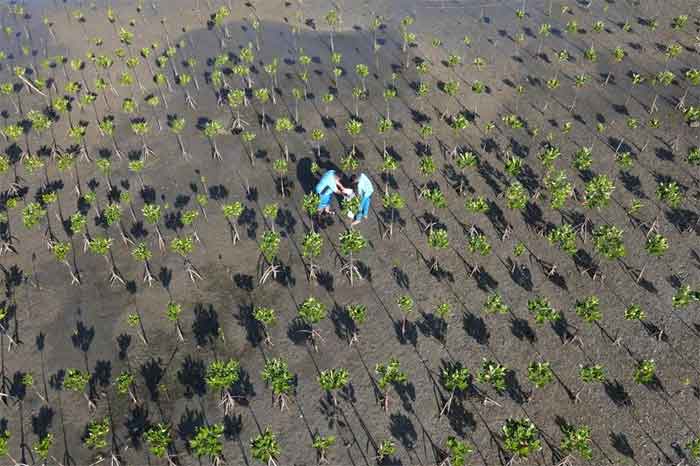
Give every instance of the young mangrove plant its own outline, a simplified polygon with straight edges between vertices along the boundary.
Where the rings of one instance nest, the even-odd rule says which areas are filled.
[[[230,389],[239,379],[240,375],[240,363],[232,358],[226,361],[218,360],[211,361],[206,371],[205,380],[207,386],[220,392],[220,399],[219,406],[223,406],[224,416],[228,416],[235,406],[235,401]]]
[[[407,383],[408,379],[407,375],[402,371],[399,360],[393,357],[392,356],[386,364],[378,363],[375,367],[375,371],[378,377],[377,384],[382,393],[382,399],[385,412],[388,412],[390,400],[389,393],[389,389],[391,386],[404,385]]]
[[[541,450],[542,446],[537,427],[527,418],[508,418],[502,428],[502,432],[504,440],[504,447],[506,451],[513,455],[508,464],[510,465],[514,460],[527,458]]]
[[[359,304],[350,304],[345,308],[352,323],[352,335],[349,341],[349,345],[359,341],[359,326],[364,323],[367,317],[367,309],[365,305]]]
[[[271,358],[266,361],[262,372],[261,377],[266,384],[272,389],[273,405],[278,403],[281,411],[286,408],[288,396],[293,392],[293,384],[294,377],[289,370],[287,362],[279,358]]]
[[[468,369],[464,367],[459,363],[451,363],[441,371],[441,383],[450,394],[439,414],[440,417],[444,414],[449,415],[451,405],[456,393],[463,393],[468,389],[470,382],[470,373]]]
[[[192,450],[199,458],[204,457],[208,457],[214,466],[218,466],[223,463],[223,446],[221,438],[224,432],[224,426],[220,424],[214,424],[210,426],[206,425],[202,425],[198,427],[193,438],[189,440],[189,445]]]
[[[347,258],[339,271],[348,275],[351,286],[354,286],[354,278],[355,276],[359,279],[363,279],[358,268],[355,264],[354,256],[365,248],[367,241],[359,231],[351,229],[340,235],[339,239],[341,255],[348,257]]]
[[[259,323],[263,329],[264,340],[268,345],[272,345],[270,333],[271,328],[276,325],[277,321],[277,315],[274,309],[267,307],[259,306],[254,309],[253,313],[253,317],[255,321]]]
[[[281,450],[275,434],[267,427],[264,432],[258,434],[255,438],[251,439],[250,445],[253,458],[267,466],[277,466],[276,458],[280,455]]]
[[[322,389],[328,393],[332,399],[334,405],[337,405],[337,398],[336,393],[344,389],[348,385],[350,377],[349,376],[349,372],[343,368],[335,368],[322,371],[321,372],[318,378],[318,382]]]

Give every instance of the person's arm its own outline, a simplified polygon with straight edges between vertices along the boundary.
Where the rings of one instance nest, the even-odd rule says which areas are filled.
[[[345,193],[347,189],[341,183],[339,179],[336,180],[335,188],[335,192],[338,194]]]

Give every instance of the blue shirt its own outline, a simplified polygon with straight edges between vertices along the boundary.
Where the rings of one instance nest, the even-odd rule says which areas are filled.
[[[315,188],[315,192],[320,195],[326,195],[331,193],[335,191],[336,187],[336,179],[334,170],[328,170],[322,177],[319,181]]]
[[[371,180],[363,173],[359,175],[357,187],[359,197],[364,198],[371,196],[373,194],[374,190]]]

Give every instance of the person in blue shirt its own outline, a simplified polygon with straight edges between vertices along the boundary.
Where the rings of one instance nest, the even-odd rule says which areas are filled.
[[[334,192],[336,194],[346,193],[346,189],[340,182],[339,178],[336,174],[335,170],[328,170],[321,178],[315,187],[315,191],[320,197],[318,208],[318,213],[322,213],[333,214],[330,208]]]
[[[362,173],[358,176],[352,176],[351,181],[352,185],[356,187],[357,194],[360,199],[360,207],[352,224],[353,226],[359,224],[363,219],[367,217],[371,202],[371,198],[374,191],[373,185],[369,177],[366,174]]]

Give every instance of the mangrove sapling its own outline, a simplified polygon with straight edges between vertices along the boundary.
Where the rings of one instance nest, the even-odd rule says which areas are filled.
[[[381,170],[382,174],[382,178],[384,182],[384,193],[388,194],[388,190],[389,184],[393,177],[392,173],[399,168],[399,162],[395,158],[388,154],[383,157]]]
[[[694,302],[700,301],[700,292],[692,290],[688,284],[684,284],[679,287],[675,293],[672,298],[672,304],[673,308],[679,309],[684,308]]]
[[[182,237],[178,237],[171,239],[170,246],[171,251],[181,256],[183,260],[184,268],[190,279],[193,283],[197,280],[203,280],[202,276],[192,263],[189,257],[194,248],[194,241],[192,236],[186,236]]]
[[[632,321],[638,321],[643,322],[646,318],[646,314],[642,308],[637,304],[631,304],[625,309],[624,316],[625,320]]]
[[[402,196],[397,192],[388,192],[387,189],[382,199],[383,208],[388,212],[389,220],[389,224],[387,229],[382,236],[392,238],[396,215],[398,211],[405,207],[405,202]]]
[[[129,327],[136,328],[137,333],[143,344],[147,346],[149,345],[142,322],[140,315],[137,310],[137,312],[127,314],[127,323]]]
[[[350,152],[340,158],[340,167],[342,171],[347,172],[354,172],[358,170],[360,162],[359,159],[354,152]],[[349,199],[353,206],[356,198]],[[357,210],[349,210],[353,213]],[[343,201],[345,202],[348,200],[344,199]]]
[[[344,389],[349,384],[349,372],[343,368],[334,368],[327,370],[321,371],[318,378],[318,382],[322,389],[326,391],[332,400],[334,406],[337,406],[337,398],[336,393]]]
[[[527,378],[536,388],[541,389],[553,381],[555,377],[549,362],[538,362],[534,361],[528,366],[527,373]]]
[[[482,196],[478,196],[469,198],[465,202],[465,209],[469,212],[473,214],[487,214],[490,209],[490,205],[488,200]]]
[[[569,466],[574,464],[574,454],[587,461],[593,458],[593,451],[591,445],[591,431],[590,427],[586,425],[576,426],[566,424],[561,427],[564,437],[560,443],[560,448],[567,456],[559,462],[557,466]]]
[[[221,441],[221,437],[224,432],[224,426],[220,424],[215,424],[210,426],[202,425],[198,427],[193,438],[189,440],[189,445],[193,452],[200,458],[204,456],[208,457],[214,466],[219,466],[223,461],[223,445]]]
[[[403,313],[402,320],[402,327],[401,325],[402,336],[404,336],[409,314],[414,311],[414,301],[410,296],[406,295],[402,295],[397,298],[396,302],[400,309]]]
[[[263,328],[264,340],[268,345],[272,346],[272,342],[270,333],[270,329],[277,324],[277,317],[276,312],[273,308],[259,306],[254,309],[253,313],[253,317],[255,321],[259,323],[262,328]]]
[[[258,262],[261,272],[259,282],[260,284],[264,284],[271,275],[275,280],[280,268],[277,262],[277,256],[279,252],[279,246],[281,239],[280,235],[277,231],[269,230],[263,233],[259,248],[261,254]],[[264,270],[261,268],[265,266]]]
[[[495,361],[483,359],[480,369],[476,376],[477,382],[491,385],[498,394],[502,394],[506,389],[506,377],[508,370],[505,366]],[[484,404],[494,404],[498,405],[499,404],[485,396],[484,399]]]
[[[334,36],[335,30],[342,22],[340,14],[336,9],[332,9],[327,12],[324,18],[325,18],[326,23],[329,27],[330,42],[330,46],[331,54],[335,54],[334,40]]]
[[[314,297],[309,297],[300,305],[298,312],[300,318],[304,324],[308,326],[308,330],[304,329],[300,330],[300,332],[307,333],[309,334],[309,339],[315,351],[318,351],[316,340],[316,337],[323,342],[324,340],[320,333],[313,327],[323,320],[327,316],[326,306]]]
[[[116,139],[114,135],[115,129],[114,116],[110,115],[106,115],[103,119],[99,121],[98,126],[99,130],[105,137],[109,137],[111,141],[112,148],[115,155],[122,161],[123,157],[118,145]]]
[[[460,181],[458,191],[460,195],[462,195],[467,181],[465,173],[465,170],[477,167],[478,163],[478,158],[473,152],[469,151],[461,151],[456,149],[455,162],[460,172]]]
[[[4,337],[8,337],[8,351],[11,351],[13,347],[17,345],[16,341],[10,334],[8,330],[9,326],[8,322],[9,318],[9,312],[7,307],[0,307],[0,338]],[[5,383],[4,374],[4,366],[2,366],[2,371],[0,372],[0,376],[3,377],[0,381],[0,385],[4,387]],[[3,393],[2,389],[0,389],[0,399],[7,397],[7,394]],[[0,339],[0,347],[2,346],[2,342]]]
[[[563,223],[550,231],[546,237],[550,244],[557,247],[570,256],[574,256],[578,249],[576,243],[576,232],[572,226],[567,223]]]
[[[55,259],[60,263],[66,266],[68,270],[71,277],[71,285],[81,285],[79,274],[77,268],[74,272],[73,266],[68,262],[67,257],[68,254],[71,250],[71,243],[65,242],[56,241],[51,243],[50,246],[51,251]]]
[[[439,209],[443,209],[447,207],[447,201],[444,194],[439,187],[429,187],[425,186],[420,190],[419,197],[427,199],[430,204],[430,212],[423,215],[426,219],[427,223],[424,228],[424,231],[430,231],[437,223],[436,211]],[[428,160],[432,160],[432,157],[423,157],[420,161]]]
[[[319,160],[321,156],[321,143],[325,138],[325,133],[320,128],[316,128],[311,131],[311,139],[315,145],[316,151],[316,156]]]
[[[110,277],[109,281],[112,286],[117,282],[123,285],[126,283],[116,267],[111,251],[111,247],[113,243],[113,239],[108,237],[96,236],[88,241],[88,248],[93,255],[104,257],[110,270]]]
[[[460,114],[456,115],[453,119],[451,113],[449,104],[450,103],[446,103],[443,111],[440,118],[446,121],[451,120],[450,125],[455,129],[461,126],[464,121],[464,116]],[[448,102],[449,102],[453,99],[455,99],[459,91],[460,84],[459,81],[453,80],[448,80],[444,82],[442,88],[443,92],[448,95]],[[459,121],[459,123],[455,122]]]
[[[320,200],[320,196],[313,191],[308,193],[303,196],[302,205],[302,211],[308,215],[310,223],[310,229],[313,231],[315,227],[314,223],[314,219],[318,211],[318,207]],[[312,163],[312,175],[316,176],[317,172],[314,167],[318,168],[318,164]]]
[[[575,313],[586,322],[591,323],[595,323],[602,319],[602,312],[600,311],[599,298],[594,295],[582,300],[577,300],[575,307]]]
[[[388,156],[387,147],[387,142],[386,135],[394,126],[392,120],[385,118],[380,118],[377,125],[377,131],[382,137],[382,156],[383,158]]]
[[[685,447],[688,451],[690,457],[696,460],[700,459],[700,438],[694,437],[688,441],[685,445]]]
[[[190,154],[186,151],[182,137],[182,133],[185,127],[186,122],[184,118],[174,115],[168,115],[167,119],[167,123],[170,130],[175,136],[182,156],[186,160],[190,160]]]
[[[184,227],[191,227],[193,237],[197,242],[202,243],[197,232],[195,225],[196,220],[199,218],[199,211],[193,209],[189,209],[182,212],[180,216],[180,219]]]
[[[284,153],[285,161],[289,162],[289,150],[288,145],[289,133],[294,129],[294,125],[290,119],[286,117],[281,117],[276,120],[275,125],[275,131],[283,135],[284,141]]]
[[[168,462],[168,466],[175,466],[172,457],[169,453],[172,442],[171,430],[170,426],[164,423],[158,423],[148,428],[143,434],[150,453],[157,458],[165,458]]]
[[[359,326],[366,320],[367,314],[367,309],[365,305],[359,304],[351,304],[346,307],[346,310],[352,322],[352,335],[348,342],[350,346],[355,342],[359,342]]]
[[[147,223],[153,226],[156,233],[157,238],[158,246],[161,252],[165,252],[165,241],[159,227],[159,222],[161,218],[162,214],[161,206],[157,204],[153,204],[147,203],[142,208],[142,213],[146,222]]]
[[[176,84],[181,86],[184,91],[185,95],[185,102],[192,110],[196,110],[197,104],[195,100],[194,100],[189,92],[188,86],[192,79],[190,75],[186,73],[180,73],[175,76]]]
[[[638,384],[645,385],[649,385],[656,381],[656,362],[652,359],[640,360],[634,371],[633,376],[633,380]]]
[[[603,224],[595,228],[593,232],[593,242],[596,252],[608,260],[616,260],[626,256],[626,250],[623,239],[624,231],[615,226]]]
[[[299,117],[299,103],[305,96],[304,91],[298,88],[294,87],[291,91],[295,106],[294,109],[294,120],[297,125],[302,125]]]
[[[459,363],[451,363],[441,371],[441,383],[450,394],[446,402],[440,412],[439,417],[445,414],[449,415],[451,405],[456,393],[464,393],[468,388],[470,384],[470,374],[468,369],[464,367]]]
[[[573,185],[569,182],[565,172],[563,171],[550,171],[545,176],[543,182],[544,186],[549,193],[550,201],[550,205],[552,209],[559,210],[563,208],[567,200],[572,197],[574,192]]]
[[[591,384],[598,383],[603,383],[606,379],[605,368],[601,365],[596,364],[592,365],[588,365],[580,366],[579,371],[579,379],[585,384],[575,395],[575,402],[580,402],[581,393],[588,388]]]
[[[350,153],[352,156],[356,156],[356,138],[361,132],[363,127],[363,123],[355,118],[352,118],[346,122],[345,128],[347,132],[350,136],[352,141],[352,149]]]
[[[280,410],[284,410],[286,407],[288,396],[292,393],[294,376],[289,370],[287,362],[279,358],[271,358],[266,361],[262,372],[261,377],[266,384],[272,389],[273,400],[273,404],[279,404]]]
[[[446,451],[443,453],[445,457],[439,466],[465,466],[467,463],[467,456],[473,454],[473,449],[469,444],[464,441],[462,441],[453,436],[449,436],[446,441],[445,444]]]
[[[314,261],[321,255],[323,243],[321,235],[313,231],[309,231],[305,236],[302,242],[302,256],[307,262],[306,266],[307,270],[307,277],[310,282],[316,279],[319,267]]]
[[[277,466],[276,458],[280,455],[281,450],[275,434],[271,431],[269,427],[266,427],[265,431],[259,434],[250,441],[252,455],[255,459],[267,466]]]
[[[267,129],[267,116],[265,107],[269,100],[269,96],[270,94],[268,88],[260,88],[254,90],[253,94],[256,99],[261,105],[261,111],[260,120],[261,128],[265,130]]]
[[[241,138],[243,142],[248,148],[248,153],[251,164],[251,166],[255,166],[255,156],[253,148],[253,142],[256,138],[256,134],[250,131],[243,131],[241,134]]]
[[[428,245],[435,250],[435,255],[432,259],[430,269],[431,271],[440,272],[441,270],[438,257],[439,251],[444,250],[449,248],[449,239],[447,231],[445,228],[436,228],[430,230],[428,237]]]
[[[657,199],[672,209],[677,209],[683,203],[683,194],[677,182],[673,181],[667,181],[665,182],[660,182],[657,187],[656,194]]]
[[[121,222],[122,214],[121,205],[117,203],[110,203],[101,211],[101,218],[107,228],[115,224],[117,225],[123,243],[126,246],[135,244],[128,236]]]
[[[90,240],[90,236],[89,232],[87,228],[87,221],[86,216],[80,212],[76,212],[69,217],[70,231],[70,235],[73,236],[81,234],[83,235],[83,252],[87,251],[89,247]]]
[[[288,171],[289,163],[287,159],[278,159],[273,162],[273,170],[277,173],[280,186],[280,192],[283,198],[286,197],[285,180]]]
[[[232,358],[227,361],[215,360],[210,363],[207,369],[205,379],[207,386],[220,392],[220,401],[219,406],[223,406],[224,416],[228,416],[235,406],[235,401],[230,389],[240,378],[240,363]]]
[[[226,96],[227,100],[227,104],[231,112],[231,121],[229,125],[229,131],[242,130],[248,123],[240,117],[240,107],[246,103],[246,95],[243,89],[236,88],[227,92]]]
[[[528,458],[531,454],[539,452],[542,448],[537,427],[527,418],[508,418],[502,428],[502,431],[505,450],[510,453],[512,457],[507,464],[510,466],[515,460]]]
[[[216,141],[216,137],[224,134],[225,130],[222,124],[217,120],[209,120],[203,125],[202,130],[203,134],[207,139],[210,145],[211,149],[212,157],[218,160],[222,160],[222,157],[219,151]]]
[[[561,319],[561,313],[553,308],[546,297],[538,296],[528,301],[528,311],[534,315],[536,323],[540,324],[551,323],[555,322]]]
[[[128,395],[133,403],[137,406],[139,404],[138,400],[135,395],[135,379],[133,374],[127,370],[122,372],[121,372],[115,381],[115,386],[116,392],[120,395]]]
[[[335,443],[335,436],[329,435],[331,436],[324,437],[318,434],[316,434],[313,439],[312,446],[317,452],[317,458],[318,464],[325,464],[329,463],[327,457],[328,451]]]
[[[184,337],[181,328],[179,318],[182,312],[182,308],[181,304],[170,301],[167,306],[165,313],[167,318],[174,324],[177,336],[179,341],[184,342]]]
[[[471,254],[477,254],[484,257],[489,255],[491,251],[491,246],[488,240],[484,234],[478,232],[473,228],[470,234],[468,241],[468,248]],[[477,262],[470,273],[470,276],[473,276],[481,267]]]
[[[447,154],[451,157],[457,158],[461,152],[459,143],[459,133],[464,131],[470,124],[466,117],[460,113],[450,118],[450,125],[454,133],[455,145],[453,149]],[[470,155],[462,161],[467,162],[468,160],[473,158],[475,163],[476,160],[473,154],[469,153]]]
[[[67,369],[65,377],[63,381],[63,386],[66,390],[81,393],[88,404],[89,412],[96,410],[96,407],[86,391],[90,378],[90,373],[82,371],[72,368]]]
[[[395,443],[389,439],[381,441],[377,447],[376,446],[377,454],[375,458],[374,458],[379,464],[383,463],[385,459],[392,457],[396,453],[397,449]]]
[[[377,384],[382,393],[382,401],[385,412],[388,412],[390,400],[389,393],[390,386],[405,385],[409,379],[403,371],[401,371],[400,361],[392,356],[386,364],[378,363],[375,367],[375,371],[378,377]]]
[[[104,419],[91,421],[87,426],[87,435],[83,438],[83,443],[89,450],[102,450],[108,446],[107,435],[110,431],[110,424],[111,422],[109,417],[105,417]],[[112,454],[112,465],[120,465],[113,451]]]
[[[237,224],[241,215],[242,215],[244,211],[244,207],[242,203],[238,201],[222,205],[222,212],[229,226],[231,233],[232,243],[235,244],[240,240],[240,236],[237,228]]]
[[[447,332],[449,324],[448,320],[452,315],[452,306],[448,303],[440,303],[435,309],[433,313],[438,319],[436,323],[439,327],[435,330],[435,338],[440,341],[444,346],[447,342]]]
[[[523,185],[518,181],[513,181],[510,185],[505,191],[504,196],[506,200],[506,204],[508,208],[515,210],[523,210],[527,204],[529,200],[529,196],[527,191]]]
[[[355,264],[354,256],[364,249],[367,244],[367,241],[358,230],[351,229],[339,235],[340,250],[342,255],[347,257],[345,264],[342,265],[340,271],[348,275],[351,286],[354,284],[354,278],[356,275],[358,279],[363,279],[358,268]]]
[[[510,311],[510,307],[504,303],[503,298],[498,293],[494,292],[487,297],[484,303],[483,307],[483,311],[488,314],[508,314]]]
[[[48,403],[47,398],[47,393],[42,394],[35,386],[34,378],[31,373],[24,373],[20,381],[21,385],[26,389],[24,390],[31,389],[34,393],[42,402],[46,404]]]
[[[52,448],[54,441],[54,436],[52,432],[47,432],[42,434],[40,438],[33,444],[32,449],[37,455],[37,456],[41,461],[42,466],[46,465],[46,462],[50,455],[51,446]],[[2,452],[2,446],[0,446],[0,455]]]
[[[142,190],[145,189],[145,185],[142,173],[145,167],[145,160],[138,158],[140,159],[133,159],[129,160],[128,165],[128,171],[133,172],[137,179]]]

